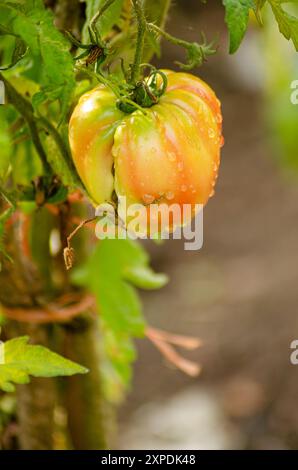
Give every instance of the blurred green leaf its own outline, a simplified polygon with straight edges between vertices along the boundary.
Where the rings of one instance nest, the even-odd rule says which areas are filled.
[[[297,141],[298,117],[298,106],[291,95],[295,92],[295,85],[298,75],[298,67],[297,54],[291,44],[283,40],[279,33],[273,18],[273,14],[269,7],[264,9],[264,26],[261,46],[263,53],[263,59],[265,75],[264,92],[266,100],[264,109],[268,125],[268,128],[273,151],[283,169],[293,172],[293,169],[297,175],[298,168]]]
[[[126,389],[131,382],[132,374],[132,369],[131,364],[136,360],[136,351],[132,339],[126,333],[116,333],[110,330],[103,330],[103,340],[105,353],[102,368],[103,383],[105,395],[111,402],[120,402]]]
[[[226,10],[225,21],[229,29],[230,43],[229,51],[231,55],[236,52],[240,45],[246,32],[248,26],[249,14],[249,10],[255,6],[253,0],[223,0],[223,4]]]
[[[163,274],[157,274],[149,267],[145,265],[138,265],[136,266],[129,266],[125,268],[123,273],[125,279],[133,284],[137,287],[149,290],[154,289],[158,289],[164,286],[168,281],[168,277]]]
[[[83,374],[88,372],[87,369],[57,354],[42,346],[34,345],[27,345],[29,338],[25,336],[23,337],[15,338],[4,343],[0,344],[0,388],[7,392],[12,392],[15,388],[13,384],[27,384],[30,380],[29,376],[40,377],[45,377],[68,376],[76,374]]]
[[[111,376],[118,384],[116,388],[127,385],[131,372],[130,364],[135,359],[135,352],[131,341],[132,337],[140,337],[144,335],[146,323],[143,317],[142,308],[136,291],[131,283],[139,287],[147,289],[154,289],[162,287],[167,281],[166,276],[154,273],[149,266],[149,257],[141,245],[131,240],[105,239],[97,244],[96,248],[85,266],[75,271],[72,280],[77,284],[85,286],[95,294],[104,335],[104,341],[105,353],[108,361],[106,368],[115,370]]]
[[[267,0],[255,0],[255,7],[254,9],[257,20],[262,27],[263,24],[262,13],[261,13],[264,6]]]
[[[292,40],[295,47],[296,51],[298,51],[298,19],[289,13],[284,10],[281,5],[281,2],[277,0],[269,0],[272,10],[279,27],[280,31],[287,40]],[[290,1],[286,3],[291,3]]]

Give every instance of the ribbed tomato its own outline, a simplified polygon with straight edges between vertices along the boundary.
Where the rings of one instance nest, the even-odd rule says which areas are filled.
[[[136,110],[130,114],[125,114],[116,107],[116,97],[110,89],[102,85],[83,95],[80,99],[71,117],[69,129],[69,137],[73,159],[79,174],[92,200],[97,204],[111,200],[113,190],[118,196],[126,196],[127,204],[136,203],[147,205],[154,203],[179,204],[205,204],[213,194],[218,172],[222,142],[222,118],[219,101],[210,87],[200,79],[190,74],[162,71],[166,74],[168,82],[166,91],[155,105],[142,111]]]

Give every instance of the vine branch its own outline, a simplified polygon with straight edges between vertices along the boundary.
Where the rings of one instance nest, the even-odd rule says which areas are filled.
[[[132,65],[130,82],[135,85],[138,80],[140,73],[140,66],[142,62],[145,35],[147,27],[147,24],[143,9],[141,5],[140,0],[132,0],[136,14],[137,18],[138,26],[138,31],[136,49],[135,53],[134,62]]]
[[[180,66],[181,69],[186,70],[190,70],[197,66],[200,66],[206,58],[207,56],[212,55],[216,53],[216,49],[214,49],[215,41],[208,44],[205,37],[202,32],[202,36],[203,42],[200,44],[196,42],[191,43],[185,40],[175,37],[153,23],[147,23],[146,25],[148,30],[155,33],[160,36],[161,36],[171,43],[178,46],[182,47],[186,50],[187,54],[187,62],[186,64],[176,61],[175,63]]]

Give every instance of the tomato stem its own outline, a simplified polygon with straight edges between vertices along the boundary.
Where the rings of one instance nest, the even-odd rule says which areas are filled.
[[[132,0],[136,14],[137,18],[138,26],[138,31],[136,47],[134,62],[132,66],[131,71],[130,83],[135,85],[139,79],[140,75],[140,68],[142,60],[144,47],[144,43],[145,35],[147,28],[147,24],[143,9],[141,5],[140,0]]]
[[[205,37],[203,33],[201,33],[202,37],[202,43],[195,42],[191,43],[187,41],[173,36],[159,27],[153,23],[145,23],[148,30],[155,33],[160,36],[161,36],[171,43],[178,46],[182,47],[186,50],[187,54],[187,62],[186,64],[176,61],[176,64],[180,66],[180,68],[186,70],[190,70],[195,67],[199,66],[203,63],[207,56],[212,55],[216,53],[216,47],[214,50],[215,41],[208,44]]]

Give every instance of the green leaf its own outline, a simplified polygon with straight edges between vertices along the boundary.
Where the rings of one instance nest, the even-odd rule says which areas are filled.
[[[118,24],[120,18],[124,0],[116,0],[104,13],[98,20],[96,24],[96,27],[99,33],[102,37],[106,36],[110,31],[113,26]],[[105,0],[86,0],[86,22],[83,29],[83,42],[90,42],[90,38],[88,32],[88,26],[94,15],[98,12],[105,2]]]
[[[145,265],[139,266],[128,266],[124,271],[124,275],[125,279],[133,284],[137,287],[149,290],[154,289],[158,289],[166,285],[168,281],[168,277],[164,274],[157,274],[151,269]]]
[[[147,289],[161,288],[167,281],[167,277],[161,274],[157,275],[149,268],[149,259],[147,254],[140,244],[129,240],[119,240],[105,239],[98,243],[96,248],[84,269],[77,272],[74,276],[74,282],[90,287],[96,296],[101,317],[105,324],[109,325],[113,330],[139,336],[143,334],[145,325],[142,313],[141,305],[134,289],[129,283]]]
[[[136,350],[132,340],[128,335],[121,333],[116,333],[110,330],[104,330],[103,340],[106,357],[103,358],[102,370],[103,382],[105,396],[109,398],[110,401],[117,402],[121,401],[126,388],[130,384],[132,376],[132,369],[131,364],[136,360]]]
[[[0,17],[5,18],[3,26],[17,36],[28,46],[40,72],[40,79],[42,84],[42,88],[34,97],[33,102],[36,107],[46,100],[54,101],[58,99],[61,105],[61,120],[68,110],[75,86],[73,60],[69,50],[69,43],[54,25],[54,17],[51,11],[44,8],[42,0],[31,1],[27,2],[23,5],[6,2],[0,5]]]
[[[109,397],[116,395],[127,385],[131,375],[131,363],[135,357],[135,353],[132,341],[132,337],[139,337],[144,335],[146,325],[143,316],[142,307],[135,289],[131,284],[146,289],[153,289],[162,287],[167,281],[166,276],[154,273],[149,266],[149,257],[140,244],[130,240],[118,240],[104,239],[98,243],[87,264],[74,272],[73,281],[77,284],[85,286],[95,294],[104,335],[104,346],[106,361],[105,370],[108,370],[105,381],[114,383],[114,387],[107,385]]]
[[[249,10],[255,6],[253,0],[223,0],[223,4],[226,10],[225,21],[229,29],[230,43],[229,51],[231,55],[236,52],[240,45],[246,32],[248,26],[249,14]]]
[[[266,2],[266,0],[255,0],[255,7],[254,9],[257,20],[261,26],[263,25],[263,21],[261,12]]]
[[[284,10],[280,4],[281,2],[277,0],[269,0],[270,4],[281,33],[288,40],[292,40],[295,47],[296,51],[298,51],[298,19],[289,13]]]
[[[143,252],[139,252],[136,244],[128,240],[112,240],[106,239],[99,242],[89,261],[86,274],[85,285],[90,286],[96,297],[102,320],[115,331],[120,331],[139,336],[143,335],[144,327],[144,321],[142,316],[141,307],[138,297],[132,286],[125,281],[123,274],[126,269],[136,263],[141,259],[143,261],[145,256]]]
[[[0,346],[0,388],[7,392],[14,391],[14,384],[27,384],[30,380],[29,376],[40,377],[45,377],[68,376],[76,374],[83,374],[88,372],[87,369],[57,354],[42,346],[34,345],[28,345],[29,337],[25,336],[10,340]]]

